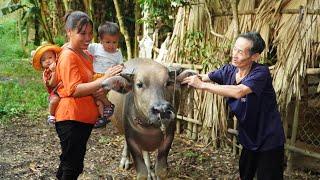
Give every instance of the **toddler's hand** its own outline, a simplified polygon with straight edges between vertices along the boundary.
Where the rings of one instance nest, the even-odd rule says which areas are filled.
[[[94,93],[93,92],[93,97],[95,97],[97,99],[102,99],[106,97],[106,91],[102,88],[101,88],[98,90]]]
[[[120,75],[121,70],[122,72],[123,66],[124,65],[117,65],[112,67],[111,67],[108,69],[107,70],[105,73],[105,78],[108,78],[113,76]]]
[[[50,70],[54,72],[55,72],[56,68],[56,63],[54,61],[49,67]]]

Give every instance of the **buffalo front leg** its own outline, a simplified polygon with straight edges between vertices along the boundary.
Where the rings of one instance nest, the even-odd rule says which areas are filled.
[[[157,161],[156,159],[155,169],[155,173],[157,177],[157,179],[166,179],[167,175],[167,171],[168,166],[167,161],[168,154],[170,150],[171,146],[174,136],[174,134],[168,134],[164,139],[163,143],[161,145],[158,150]]]
[[[137,180],[147,180],[148,176],[148,171],[143,158],[142,151],[137,144],[133,139],[127,139],[127,142],[129,150],[133,158],[134,163],[136,168],[137,174]]]
[[[121,161],[120,162],[119,168],[127,170],[128,168],[129,170],[130,160],[128,146],[126,140],[124,143],[124,147],[122,153]]]

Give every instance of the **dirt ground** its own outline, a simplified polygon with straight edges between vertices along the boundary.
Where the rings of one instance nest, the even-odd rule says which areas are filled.
[[[0,131],[1,138],[0,139],[0,179],[55,179],[55,174],[59,161],[59,156],[60,150],[59,145],[59,141],[54,128],[45,123],[45,120],[30,120],[22,118],[12,120],[12,123],[7,126],[1,126]],[[174,140],[168,159],[169,169],[169,179],[238,179],[237,158],[233,157],[230,150],[223,150],[213,151],[211,147],[203,144],[191,141],[183,135],[177,135]],[[122,147],[123,137],[117,133],[112,124],[108,124],[106,128],[98,129],[94,129],[92,134],[88,143],[84,171],[78,179],[82,180],[119,179],[134,179],[135,175],[135,170],[132,166],[129,171],[118,169]],[[286,173],[285,179],[320,179],[319,174],[295,170],[289,177]]]

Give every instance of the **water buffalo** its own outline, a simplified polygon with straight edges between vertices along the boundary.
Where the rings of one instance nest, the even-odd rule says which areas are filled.
[[[176,127],[175,118],[175,111],[173,106],[170,102],[173,98],[175,88],[177,88],[175,82],[182,80],[186,76],[190,75],[190,73],[182,73],[178,76],[179,71],[172,70],[150,59],[134,59],[127,61],[124,65],[124,69],[120,76],[115,76],[106,80],[102,84],[103,88],[110,90],[115,90],[109,92],[109,98],[111,102],[115,104],[115,111],[112,118],[112,122],[120,132],[124,133],[126,141],[123,151],[120,166],[127,169],[129,166],[129,151],[133,159],[137,172],[137,179],[165,179],[167,175],[167,157],[173,140]],[[154,173],[151,168],[149,156],[149,152],[155,151],[158,150],[155,164]]]

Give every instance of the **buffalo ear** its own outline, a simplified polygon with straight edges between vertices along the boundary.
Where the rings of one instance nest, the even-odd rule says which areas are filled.
[[[169,74],[169,78],[172,80],[174,80],[179,73],[181,73],[182,69],[180,66],[169,66],[167,67]]]
[[[189,69],[187,69],[183,71],[177,76],[176,80],[179,84],[180,83],[182,82],[184,78],[195,75],[198,75],[199,73],[197,71]]]
[[[133,82],[134,74],[135,70],[134,68],[124,67],[124,68],[120,74],[120,76],[124,78],[131,83]]]
[[[102,87],[107,90],[113,90],[118,92],[124,94],[132,90],[132,85],[126,78],[119,76],[114,76],[107,79],[102,82]]]

